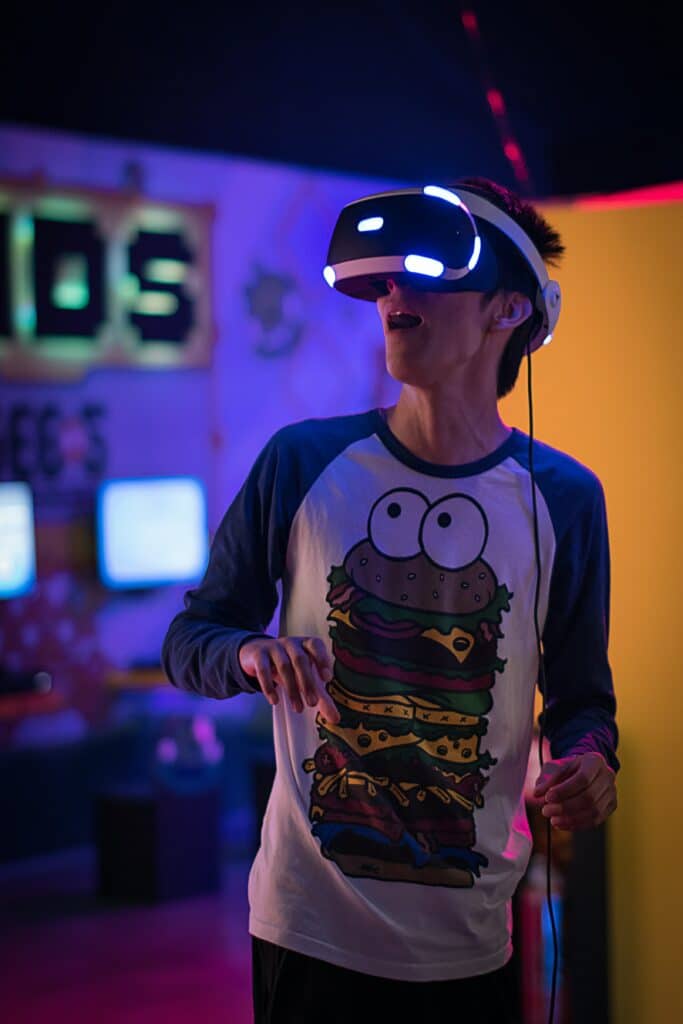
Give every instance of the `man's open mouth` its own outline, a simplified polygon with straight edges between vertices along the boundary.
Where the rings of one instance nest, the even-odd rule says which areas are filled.
[[[421,325],[423,321],[421,317],[412,313],[400,311],[392,312],[387,315],[387,323],[390,330],[407,329]]]

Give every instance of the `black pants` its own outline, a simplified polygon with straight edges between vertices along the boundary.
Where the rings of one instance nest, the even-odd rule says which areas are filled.
[[[343,968],[278,946],[252,936],[252,952],[254,1024],[377,1024],[380,1020],[392,1024],[410,1024],[430,1020],[441,1022],[469,1021],[473,1024],[519,1024],[512,962],[493,972],[457,980],[420,982],[386,979]]]

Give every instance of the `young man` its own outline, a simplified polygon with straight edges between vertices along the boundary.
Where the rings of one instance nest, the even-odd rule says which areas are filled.
[[[515,383],[522,355],[539,331],[539,274],[564,251],[558,235],[529,204],[489,181],[467,178],[426,205],[420,195],[395,208],[411,221],[402,238],[426,237],[429,218],[464,215],[461,200],[481,210],[445,239],[480,232],[468,261],[444,284],[429,281],[435,263],[388,262],[381,237],[367,242],[348,293],[375,298],[385,338],[387,369],[403,385],[395,407],[290,425],[269,440],[217,531],[206,576],[169,628],[162,656],[173,684],[217,699],[260,690],[273,706],[276,775],[249,884],[256,1022],[362,1021],[414,1019],[415,1013],[474,1014],[479,1022],[511,1023],[511,897],[528,864],[531,843],[522,794],[533,730],[534,688],[540,676],[535,611],[544,644],[547,711],[543,720],[553,754],[539,777],[536,794],[554,827],[576,830],[601,824],[616,807],[615,701],[607,655],[609,556],[603,491],[597,477],[575,460],[536,441],[533,450],[540,578],[537,569],[528,436],[503,424],[496,403]],[[279,637],[262,633],[277,606],[276,580],[283,588]],[[377,216],[358,220],[358,232],[393,229]],[[427,266],[428,277],[401,269]]]

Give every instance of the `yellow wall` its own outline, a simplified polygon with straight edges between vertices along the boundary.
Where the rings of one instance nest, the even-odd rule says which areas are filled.
[[[562,234],[568,250],[558,275],[563,291],[563,310],[553,343],[533,357],[536,436],[578,458],[597,473],[605,486],[612,555],[612,607],[610,653],[617,695],[622,769],[618,777],[619,807],[609,825],[610,930],[613,1024],[679,1024],[683,1019],[683,748],[683,654],[677,646],[683,639],[683,600],[677,594],[683,587],[683,428],[683,359],[681,251],[683,232],[683,203],[669,203],[590,210],[578,204],[544,206],[544,212]],[[503,419],[527,430],[525,363],[514,393],[502,404]]]

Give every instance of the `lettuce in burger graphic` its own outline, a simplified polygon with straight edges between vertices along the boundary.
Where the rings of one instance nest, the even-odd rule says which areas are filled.
[[[475,847],[475,810],[484,804],[485,771],[496,762],[483,747],[495,678],[505,667],[497,652],[503,614],[513,595],[497,581],[494,571],[482,558],[488,535],[488,521],[480,504],[463,493],[452,493],[431,504],[417,489],[399,488],[382,495],[371,508],[367,536],[347,552],[343,565],[331,569],[327,596],[335,675],[327,687],[341,714],[338,725],[317,717],[320,746],[302,767],[312,775],[309,816],[322,853],[348,875],[453,887],[471,887],[488,861]]]

